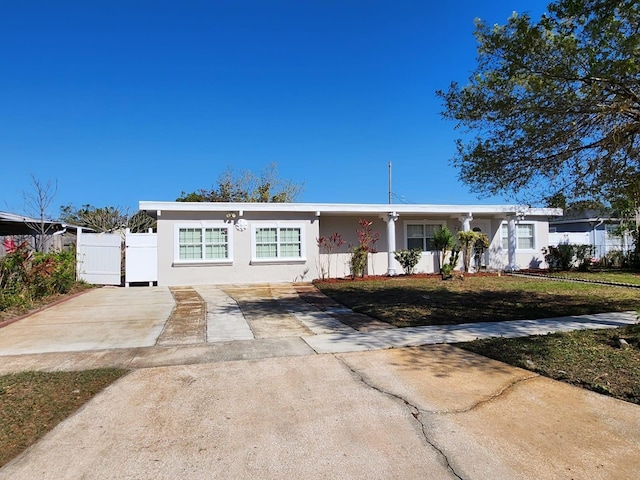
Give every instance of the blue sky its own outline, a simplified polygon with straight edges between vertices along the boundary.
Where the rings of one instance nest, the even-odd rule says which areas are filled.
[[[305,184],[302,202],[381,203],[388,202],[388,161],[393,163],[394,203],[505,203],[505,198],[482,198],[457,180],[457,173],[449,164],[458,132],[440,116],[441,102],[434,93],[455,81],[465,83],[476,62],[473,18],[479,17],[490,23],[504,23],[513,10],[539,16],[548,2],[536,0],[460,0],[455,2],[350,0],[124,1],[33,1],[0,3],[0,161],[0,210],[21,211],[21,193],[30,190],[31,174],[43,181],[58,180],[58,191],[51,213],[56,217],[59,205],[119,206],[135,210],[139,200],[173,201],[183,192],[211,187],[226,167],[257,172],[275,161],[281,177]]]

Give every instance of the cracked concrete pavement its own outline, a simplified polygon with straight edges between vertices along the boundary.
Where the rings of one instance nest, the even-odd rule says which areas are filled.
[[[356,352],[317,354],[296,334],[268,338],[182,345],[164,335],[169,344],[89,351],[51,352],[40,355],[0,355],[0,367],[23,365],[53,369],[83,368],[99,360],[104,364],[123,364],[133,369],[45,436],[42,440],[0,470],[0,479],[144,479],[202,478],[267,479],[297,478],[410,479],[637,479],[637,460],[640,449],[640,407],[571,386],[446,345],[437,345]],[[185,327],[203,343],[205,324],[214,326],[216,319],[205,317],[195,305],[219,300],[224,317],[238,322],[230,295],[239,295],[230,288],[224,294],[211,287],[181,292],[197,310],[198,321],[172,325],[173,333]],[[286,323],[297,320],[305,327],[297,331],[325,333],[334,320],[299,303],[290,287],[282,286],[272,295],[281,301],[266,304],[287,310]],[[253,301],[246,292],[242,293],[258,323],[259,298],[269,294],[261,290]],[[247,329],[235,327],[222,335],[247,335]],[[157,320],[147,320],[158,337],[168,328],[158,329]],[[260,332],[272,327],[276,317],[271,314]],[[131,318],[123,327],[142,321],[130,312]],[[164,293],[147,298],[168,300]],[[111,295],[105,305],[119,304]],[[90,309],[91,323],[96,323],[95,311]],[[341,335],[356,334],[350,326]],[[38,322],[26,322],[25,326],[37,328]]]

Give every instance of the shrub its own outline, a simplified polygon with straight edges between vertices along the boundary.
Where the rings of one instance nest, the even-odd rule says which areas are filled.
[[[363,246],[359,245],[351,248],[350,269],[352,278],[358,277],[363,277],[365,273],[367,265],[368,252]]]
[[[583,245],[561,244],[557,246],[551,246],[542,249],[545,260],[550,269],[559,269],[564,271],[568,271],[577,264],[579,270],[585,270],[590,266],[592,257],[594,253],[594,247],[590,245]]]
[[[586,271],[591,265],[593,256],[595,253],[595,248],[591,245],[575,245],[575,254],[576,260],[578,264],[578,270],[582,271]]]
[[[44,253],[35,253],[29,250],[28,245],[24,243],[17,246],[0,260],[0,311],[12,307],[29,308],[34,301],[51,295],[68,293],[75,284],[75,251]]]
[[[414,273],[416,267],[420,260],[422,256],[422,250],[419,248],[414,248],[409,250],[405,249],[397,250],[394,254],[395,259],[399,262],[403,269],[404,273],[410,275]]]
[[[358,239],[358,245],[351,247],[351,252],[350,265],[352,278],[358,276],[362,277],[366,274],[368,262],[368,255],[371,253],[376,253],[375,244],[380,239],[380,233],[372,230],[372,221],[362,219],[358,222],[361,228],[356,231]]]

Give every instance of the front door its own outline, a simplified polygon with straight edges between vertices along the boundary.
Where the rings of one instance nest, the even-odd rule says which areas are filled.
[[[474,269],[476,271],[486,268],[488,262],[489,248],[484,249],[474,249],[471,265]],[[491,243],[491,220],[480,220],[474,219],[471,223],[471,229],[476,232],[485,234]]]

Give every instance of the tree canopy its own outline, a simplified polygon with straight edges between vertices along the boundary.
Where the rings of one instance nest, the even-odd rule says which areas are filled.
[[[261,202],[286,203],[295,201],[302,191],[304,183],[295,183],[289,180],[281,179],[278,174],[277,164],[272,163],[258,174],[246,170],[239,173],[235,172],[232,167],[228,167],[218,178],[215,186],[209,189],[200,189],[190,193],[182,192],[180,197],[175,200],[181,202]]]
[[[535,199],[552,198],[560,192],[569,199],[609,199],[622,196],[632,198],[637,209],[640,204],[640,59],[640,3],[636,0],[559,0],[547,6],[548,12],[535,22],[526,14],[513,14],[504,25],[489,26],[477,19],[475,35],[479,44],[477,67],[464,88],[454,82],[447,90],[436,92],[444,101],[444,117],[455,121],[466,137],[457,141],[457,153],[451,163],[459,169],[461,181],[479,188],[480,193]]]
[[[134,214],[129,214],[128,210],[118,207],[112,207],[110,206],[97,208],[91,205],[87,204],[80,208],[76,208],[71,205],[61,206],[60,221],[68,223],[77,226],[89,228],[97,232],[115,232],[127,227],[134,233],[147,232],[149,228],[155,228],[156,224],[156,220],[148,215],[144,212],[140,211]]]

